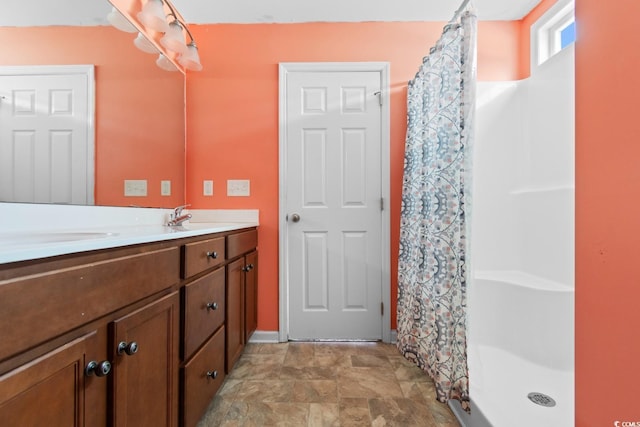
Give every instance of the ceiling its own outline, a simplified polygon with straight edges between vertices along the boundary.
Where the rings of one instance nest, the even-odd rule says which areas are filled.
[[[171,0],[189,24],[220,23],[281,23],[304,22],[350,22],[373,21],[449,21],[463,0],[257,0]],[[106,15],[111,8],[106,0],[64,0],[63,2],[47,0],[3,0],[3,8],[0,17],[0,26],[82,25],[106,25]],[[480,20],[518,20],[525,16],[541,0],[473,0]]]

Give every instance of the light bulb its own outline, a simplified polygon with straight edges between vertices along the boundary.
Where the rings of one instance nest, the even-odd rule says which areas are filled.
[[[169,24],[167,23],[164,8],[164,4],[162,0],[148,0],[144,5],[141,11],[137,15],[137,17],[140,21],[147,29],[151,29],[160,32],[167,32],[169,29]]]
[[[188,44],[186,52],[178,57],[178,62],[186,69],[193,71],[199,71],[203,68],[200,62],[198,51],[196,44],[192,40],[192,42]]]
[[[184,37],[183,28],[177,20],[174,20],[169,26],[170,28],[160,40],[160,44],[167,49],[174,52],[184,54],[187,50],[187,46],[185,43]]]

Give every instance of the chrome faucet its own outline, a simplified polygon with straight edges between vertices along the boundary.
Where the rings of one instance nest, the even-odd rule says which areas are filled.
[[[189,213],[183,215],[182,212],[184,208],[190,206],[190,204],[180,206],[176,207],[170,217],[170,221],[167,224],[167,226],[180,226],[184,222],[192,218],[192,215]]]

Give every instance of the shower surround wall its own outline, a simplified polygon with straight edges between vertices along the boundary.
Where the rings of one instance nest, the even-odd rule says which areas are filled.
[[[471,415],[458,414],[466,426],[521,427],[562,427],[574,424],[574,87],[574,54],[572,45],[550,59],[525,80],[509,82],[479,82],[477,90],[476,142],[474,160],[474,189],[472,213],[471,256],[473,276],[469,290],[468,333]],[[531,391],[550,395],[557,402],[555,407],[545,407],[534,404],[526,397]]]

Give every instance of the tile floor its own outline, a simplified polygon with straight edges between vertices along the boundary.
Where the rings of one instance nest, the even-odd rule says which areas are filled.
[[[429,377],[413,364],[402,357],[394,345],[379,343],[302,343],[254,344],[250,343],[212,402],[198,427],[229,426],[338,426],[459,427],[458,423],[447,406],[436,401],[434,385]]]

